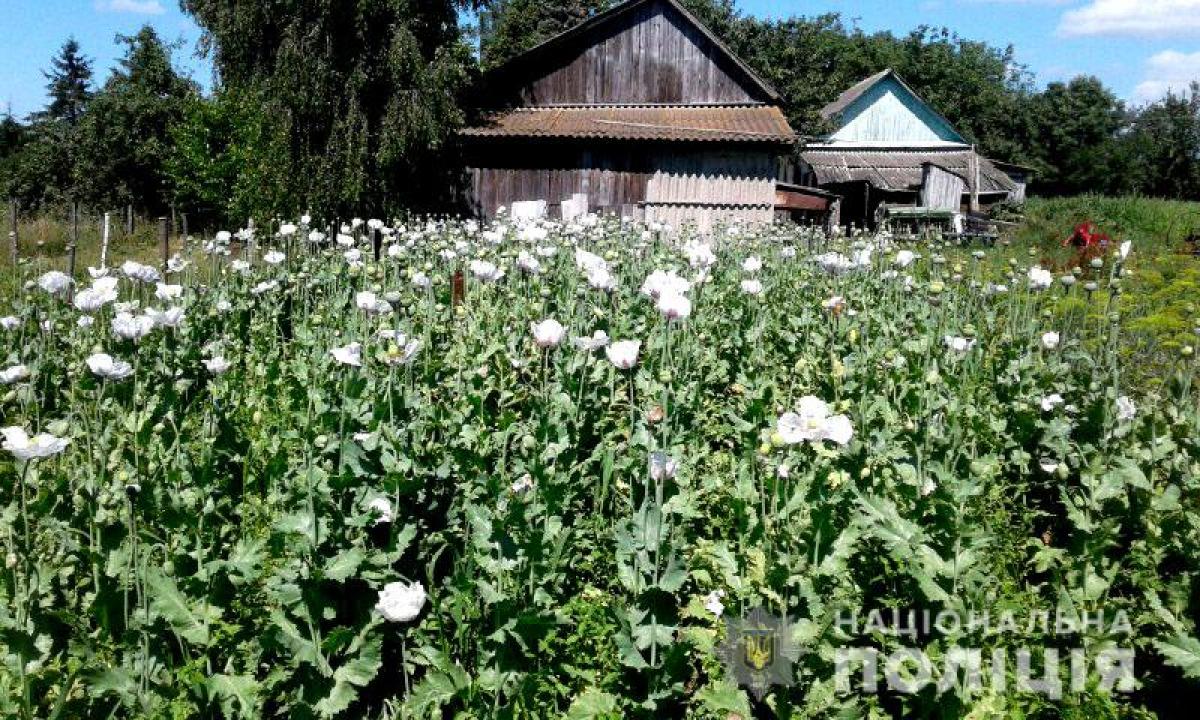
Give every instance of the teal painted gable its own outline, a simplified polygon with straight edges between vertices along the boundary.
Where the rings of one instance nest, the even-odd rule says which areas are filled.
[[[894,77],[889,75],[874,84],[840,113],[839,128],[828,139],[835,143],[866,143],[893,146],[922,146],[946,144],[964,145],[967,141],[943,118]]]

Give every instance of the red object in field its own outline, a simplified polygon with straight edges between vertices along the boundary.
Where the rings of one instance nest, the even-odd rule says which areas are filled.
[[[1085,221],[1076,227],[1073,233],[1063,244],[1083,249],[1098,247],[1107,247],[1111,242],[1110,236],[1101,232],[1091,221]]]

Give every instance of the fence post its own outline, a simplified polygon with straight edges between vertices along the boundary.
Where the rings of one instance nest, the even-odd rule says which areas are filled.
[[[168,270],[169,256],[169,230],[168,223],[169,221],[167,217],[161,217],[158,219],[160,240],[162,259],[162,270],[164,278]]]
[[[79,231],[79,207],[77,201],[72,201],[70,207],[70,237],[68,247],[68,268],[67,273],[73,283],[74,282],[76,267],[76,259]],[[67,296],[69,301],[73,299],[73,287],[68,285]]]
[[[102,227],[102,240],[100,256],[100,266],[102,269],[107,267],[107,256],[110,239],[110,212],[105,212],[103,216]]]
[[[379,263],[381,256],[382,235],[381,230],[377,228],[373,228],[371,231],[371,239],[375,263]]]
[[[182,238],[184,243],[188,242],[190,238],[189,234],[188,221],[188,217],[186,213],[181,213],[180,217],[181,221],[182,229]]]
[[[9,202],[9,209],[10,231],[9,235],[11,259],[14,267],[18,264],[18,207],[16,199],[12,198]]]
[[[126,208],[126,215],[125,232],[127,236],[133,234],[134,228],[134,216],[132,204],[128,204]]]

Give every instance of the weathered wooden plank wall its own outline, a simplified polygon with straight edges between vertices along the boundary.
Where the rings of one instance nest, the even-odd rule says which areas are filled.
[[[756,87],[747,82],[740,70],[721,55],[714,44],[702,33],[682,21],[678,14],[663,3],[650,3],[631,12],[617,25],[602,29],[604,35],[577,45],[573,52],[562,56],[552,65],[520,85],[518,96],[521,104],[529,106],[597,104],[734,104],[764,101]]]
[[[587,194],[590,210],[619,212],[642,203],[662,209],[663,214],[675,218],[683,208],[708,208],[706,215],[723,217],[716,206],[754,207],[754,211],[736,211],[769,221],[773,207],[777,165],[775,155],[767,149],[741,151],[619,145],[594,149],[575,145],[533,150],[523,145],[504,151],[491,146],[474,158],[470,170],[473,209],[483,218],[494,218],[497,208],[519,201],[546,199],[553,206],[577,193]]]
[[[967,190],[967,183],[962,177],[945,169],[933,164],[926,164],[923,169],[923,178],[920,203],[924,207],[934,209],[960,211],[963,195]]]

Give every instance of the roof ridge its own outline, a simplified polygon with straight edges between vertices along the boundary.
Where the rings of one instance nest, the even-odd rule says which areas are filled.
[[[709,40],[719,52],[726,56],[746,77],[746,78],[769,98],[776,102],[782,101],[782,95],[736,54],[706,25],[677,0],[627,0],[607,10],[603,11],[511,58],[498,67],[489,72],[490,75],[502,75],[537,54],[552,49],[589,30],[633,10],[642,5],[654,2],[663,2],[680,14]]]

